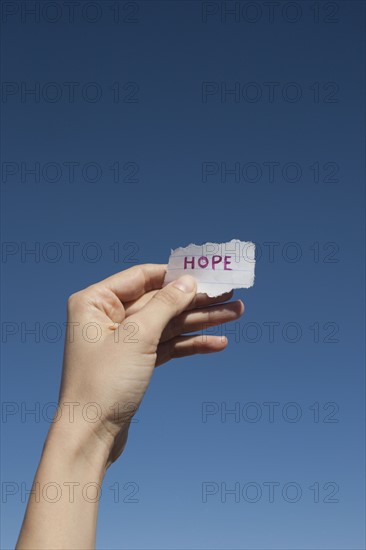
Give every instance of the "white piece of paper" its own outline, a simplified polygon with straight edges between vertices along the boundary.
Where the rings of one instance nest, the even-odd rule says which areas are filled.
[[[246,242],[234,239],[226,243],[206,243],[202,245],[191,244],[186,247],[180,247],[171,251],[166,275],[164,281],[164,286],[184,274],[192,275],[197,280],[197,293],[205,293],[211,297],[218,296],[233,289],[250,287],[254,285],[255,269],[255,245],[251,242]]]

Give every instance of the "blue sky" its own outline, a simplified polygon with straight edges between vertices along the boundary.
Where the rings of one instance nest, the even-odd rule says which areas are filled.
[[[230,343],[221,354],[176,360],[157,369],[131,432],[126,452],[108,472],[101,499],[97,544],[99,549],[364,549],[364,76],[364,3],[355,1],[327,3],[284,2],[270,14],[266,2],[228,4],[238,10],[230,15],[222,2],[121,2],[117,13],[109,2],[82,2],[72,17],[60,1],[32,16],[16,1],[3,14],[3,143],[2,147],[3,239],[3,291],[2,442],[2,549],[13,548],[24,513],[26,491],[30,487],[58,391],[62,358],[66,298],[73,292],[135,263],[166,263],[171,249],[191,243],[223,242],[236,238],[257,243],[255,287],[234,293],[246,303],[244,318],[222,328]]]

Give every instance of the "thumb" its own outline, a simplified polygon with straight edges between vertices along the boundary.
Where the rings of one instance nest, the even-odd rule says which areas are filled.
[[[136,314],[136,318],[139,317],[143,325],[154,339],[159,339],[163,331],[170,320],[185,310],[195,297],[197,285],[195,279],[189,275],[183,275],[157,292],[145,306]]]

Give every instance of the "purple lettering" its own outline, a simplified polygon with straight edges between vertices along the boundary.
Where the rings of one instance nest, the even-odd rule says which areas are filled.
[[[232,270],[232,268],[228,268],[227,265],[231,264],[231,256],[225,256],[224,259],[224,270]]]
[[[221,262],[222,261],[222,257],[218,255],[214,255],[212,258],[212,267],[214,271],[215,269],[215,265]]]
[[[188,260],[188,258],[186,257],[184,257],[184,269],[187,269],[187,264],[191,264],[191,269],[194,269],[194,258],[193,256],[192,260]]]
[[[208,258],[206,256],[202,256],[198,259],[198,263],[199,267],[206,268],[209,262]]]

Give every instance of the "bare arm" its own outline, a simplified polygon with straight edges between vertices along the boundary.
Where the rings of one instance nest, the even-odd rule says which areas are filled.
[[[68,305],[68,331],[66,339],[58,412],[47,438],[36,475],[16,548],[39,550],[94,549],[95,545],[99,492],[106,470],[124,450],[132,417],[138,408],[148,386],[155,367],[175,357],[222,351],[228,343],[224,337],[187,334],[236,319],[243,313],[244,307],[241,301],[223,303],[231,294],[216,298],[196,294],[196,286],[193,277],[185,276],[162,288],[166,265],[147,264],[126,270],[71,296]]]

